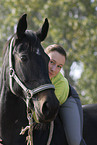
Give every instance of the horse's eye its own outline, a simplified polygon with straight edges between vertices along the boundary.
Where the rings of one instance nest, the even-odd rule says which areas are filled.
[[[26,62],[27,60],[27,56],[26,55],[22,55],[21,57],[21,61]]]

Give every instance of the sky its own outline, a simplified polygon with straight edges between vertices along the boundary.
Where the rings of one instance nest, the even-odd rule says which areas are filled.
[[[69,75],[75,80],[79,79],[81,76],[82,71],[83,73],[83,65],[80,61],[80,63],[73,62],[72,67],[71,65],[71,70]]]

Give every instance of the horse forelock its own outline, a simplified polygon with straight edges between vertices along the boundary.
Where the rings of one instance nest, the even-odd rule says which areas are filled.
[[[35,52],[36,50],[36,54],[38,50],[39,52],[40,41],[36,35],[36,33],[31,30],[26,30],[25,33],[30,44],[31,50]]]
[[[36,35],[35,32],[34,32],[31,30],[26,30],[23,37],[21,38],[23,39],[20,39],[16,38],[15,43],[15,50],[18,45],[22,45],[24,47],[25,51],[28,49],[28,51],[32,52],[36,52],[36,54],[38,50],[39,52],[39,47],[41,46],[40,43],[40,41]]]

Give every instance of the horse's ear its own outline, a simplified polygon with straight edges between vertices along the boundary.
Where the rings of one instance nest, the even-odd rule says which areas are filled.
[[[39,41],[43,41],[46,37],[48,32],[49,27],[49,23],[47,18],[46,17],[45,21],[42,26],[36,33],[37,37],[41,40]]]
[[[22,38],[24,34],[26,29],[27,29],[27,19],[26,21],[27,14],[23,14],[25,15],[22,15],[18,22],[17,29],[17,36],[20,40]]]

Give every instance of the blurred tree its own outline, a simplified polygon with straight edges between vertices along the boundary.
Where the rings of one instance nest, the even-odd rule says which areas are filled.
[[[62,45],[66,50],[68,55],[67,62],[64,69],[65,69],[65,75],[68,79],[71,84],[76,87],[77,90],[81,97],[82,102],[83,104],[90,103],[96,103],[97,101],[96,93],[97,81],[97,67],[96,63],[97,57],[97,10],[97,1],[93,0],[86,0],[88,1],[80,0],[68,0],[63,0],[57,1],[59,0],[53,1],[55,0],[50,0],[46,3],[44,7],[45,11],[43,11],[42,10],[43,16],[45,12],[49,18],[51,27],[50,28],[50,38],[51,38],[49,43],[58,43]],[[82,75],[80,79],[76,81],[69,75],[70,73],[70,69],[73,63],[74,62],[76,62],[79,66],[80,62],[83,64],[83,70]]]
[[[97,57],[97,7],[97,1],[95,0],[86,0],[88,1],[80,0],[28,0],[30,1],[22,0],[21,1],[15,0],[5,0],[7,1],[0,0],[0,50],[2,49],[5,41],[14,33],[14,29],[20,16],[24,13],[28,14],[27,20],[28,18],[28,28],[31,29],[36,30],[42,25],[43,21],[43,19],[47,17],[49,19],[50,27],[47,39],[42,43],[44,47],[44,48],[49,45],[55,43],[57,43],[63,46],[66,50],[68,55],[66,64],[64,68],[65,72],[65,76],[67,77],[69,81],[77,90],[80,95],[83,104],[90,103],[97,103],[96,91],[97,85],[97,67],[96,63]],[[75,80],[70,74],[71,70],[71,67],[74,62],[80,66],[80,67],[83,66],[82,70],[82,74],[80,78],[80,79]],[[75,76],[77,75],[76,73]]]

